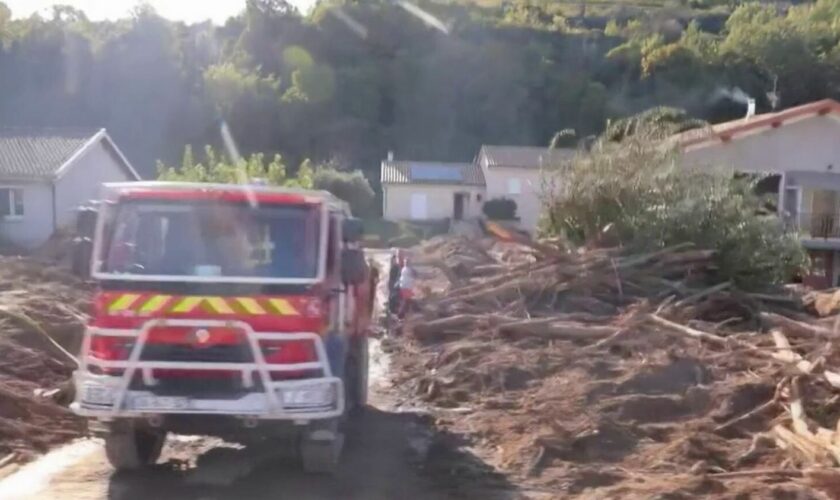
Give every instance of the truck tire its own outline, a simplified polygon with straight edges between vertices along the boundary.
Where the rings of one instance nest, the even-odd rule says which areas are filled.
[[[109,462],[117,471],[130,470],[135,470],[155,464],[161,453],[166,436],[165,432],[145,430],[130,427],[126,429],[112,429],[105,439],[105,451]]]
[[[348,415],[357,415],[363,412],[367,403],[368,391],[368,364],[369,360],[368,351],[368,340],[366,336],[352,340],[346,368],[345,383],[345,402]]]
[[[331,440],[315,440],[307,438],[303,438],[300,445],[300,455],[304,472],[310,474],[331,475],[335,473],[338,467],[339,462],[344,440],[343,435],[339,433]]]

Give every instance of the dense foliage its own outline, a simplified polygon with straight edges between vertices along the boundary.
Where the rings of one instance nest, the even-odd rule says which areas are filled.
[[[186,146],[180,166],[174,167],[158,162],[158,180],[170,181],[229,183],[244,183],[259,182],[270,185],[311,189],[319,189],[328,191],[349,204],[353,213],[358,216],[368,216],[372,214],[375,197],[375,193],[367,180],[360,171],[346,172],[337,170],[333,165],[314,166],[308,159],[301,163],[294,175],[290,175],[282,158],[278,153],[269,162],[262,153],[256,153],[236,161],[231,161],[228,156],[217,152],[212,146],[206,146],[202,160],[197,161],[190,146]]]
[[[255,153],[238,161],[231,161],[227,155],[220,154],[211,146],[206,146],[203,160],[196,161],[191,146],[186,146],[180,167],[167,166],[161,162],[158,163],[158,179],[165,181],[201,182],[220,183],[245,183],[261,181],[269,185],[304,188],[309,189],[313,188],[313,169],[310,162],[306,161],[298,169],[296,175],[290,176],[280,155],[275,155],[268,163],[262,153]]]
[[[374,203],[376,198],[372,187],[361,171],[345,172],[328,167],[321,167],[316,170],[313,177],[313,188],[328,191],[341,199],[348,202],[354,215],[360,217],[372,216],[375,212]]]
[[[546,210],[543,228],[549,235],[561,235],[578,244],[620,245],[645,250],[654,250],[686,242],[692,242],[699,248],[716,250],[715,261],[719,278],[731,280],[738,285],[748,289],[786,282],[807,264],[807,259],[796,235],[786,232],[776,214],[766,210],[764,200],[753,190],[756,179],[732,177],[731,172],[687,168],[679,163],[679,155],[661,146],[662,130],[641,129],[618,144],[608,140],[599,141],[590,155],[582,155],[555,172],[557,182],[549,182],[545,198]]]
[[[380,160],[391,149],[401,158],[469,161],[482,143],[547,145],[559,130],[571,129],[575,134],[560,134],[556,145],[602,133],[608,121],[660,104],[684,109],[691,115],[711,121],[743,115],[745,94],[757,98],[759,111],[768,110],[778,96],[782,107],[840,94],[840,0],[744,4],[720,0],[652,0],[640,6],[630,1],[558,2],[551,0],[415,0],[411,3],[386,0],[323,0],[305,17],[282,0],[243,0],[243,12],[222,25],[171,23],[146,6],[120,21],[92,22],[81,11],[58,6],[50,16],[14,19],[0,0],[0,125],[105,127],[143,174],[152,177],[156,160],[176,164],[185,145],[223,144],[220,131],[227,124],[241,154],[264,153],[264,162],[280,153],[294,166],[309,158],[363,171],[376,184]]]

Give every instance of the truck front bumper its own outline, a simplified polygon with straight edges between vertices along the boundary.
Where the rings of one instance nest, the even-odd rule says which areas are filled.
[[[329,358],[321,337],[314,333],[255,333],[247,323],[234,321],[198,320],[150,320],[140,331],[90,328],[86,332],[82,350],[82,366],[74,374],[76,397],[70,408],[79,415],[106,420],[120,418],[141,418],[170,414],[193,415],[222,415],[256,419],[285,420],[314,420],[335,418],[343,414],[345,408],[343,380],[332,374]],[[156,326],[217,327],[236,327],[243,331],[251,348],[254,363],[141,361],[141,354],[151,328]],[[259,378],[259,389],[235,395],[227,395],[222,399],[184,395],[160,395],[151,390],[132,388],[131,381],[138,375],[154,386],[153,372],[157,369],[201,371],[239,371],[243,380],[250,380],[255,376]],[[259,340],[311,340],[318,358],[312,362],[283,365],[266,363],[259,345]],[[127,361],[92,360],[88,355],[91,335],[137,337]],[[323,376],[298,380],[272,380],[271,373],[318,369]],[[89,365],[122,370],[122,375],[114,376],[91,373]]]

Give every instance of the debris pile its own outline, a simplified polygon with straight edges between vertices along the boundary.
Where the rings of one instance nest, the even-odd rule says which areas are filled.
[[[75,364],[70,353],[78,353],[91,295],[89,286],[68,273],[47,263],[21,257],[0,257],[0,459],[11,461],[24,461],[39,453],[84,434],[85,430],[84,422],[66,408],[72,398],[71,386],[69,380]]]
[[[472,436],[472,445],[488,461],[531,487],[569,496],[600,498],[644,498],[667,493],[676,498],[744,495],[758,497],[837,498],[840,492],[840,355],[840,347],[833,346],[838,316],[819,319],[807,313],[799,297],[792,293],[754,294],[738,291],[728,283],[713,283],[712,252],[681,246],[637,256],[618,249],[594,249],[572,252],[553,247],[450,238],[436,240],[415,250],[422,283],[419,313],[406,319],[394,357],[396,382],[430,404],[441,426]]]

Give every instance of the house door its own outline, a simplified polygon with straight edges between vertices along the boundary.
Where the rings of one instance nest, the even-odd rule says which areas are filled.
[[[464,216],[464,199],[465,195],[462,193],[454,193],[454,205],[453,214],[455,220],[462,220]]]
[[[411,196],[411,206],[410,204],[411,219],[419,220],[428,219],[427,204],[427,195],[424,193],[412,193]]]
[[[834,274],[834,256],[835,252],[831,251],[817,250],[813,250],[808,252],[811,259],[811,267],[810,272],[803,277],[803,283],[807,286],[817,289],[825,289],[831,287]]]
[[[832,237],[837,223],[836,219],[837,215],[838,201],[837,191],[829,190],[815,190],[813,193],[811,221],[811,236],[825,238]]]

